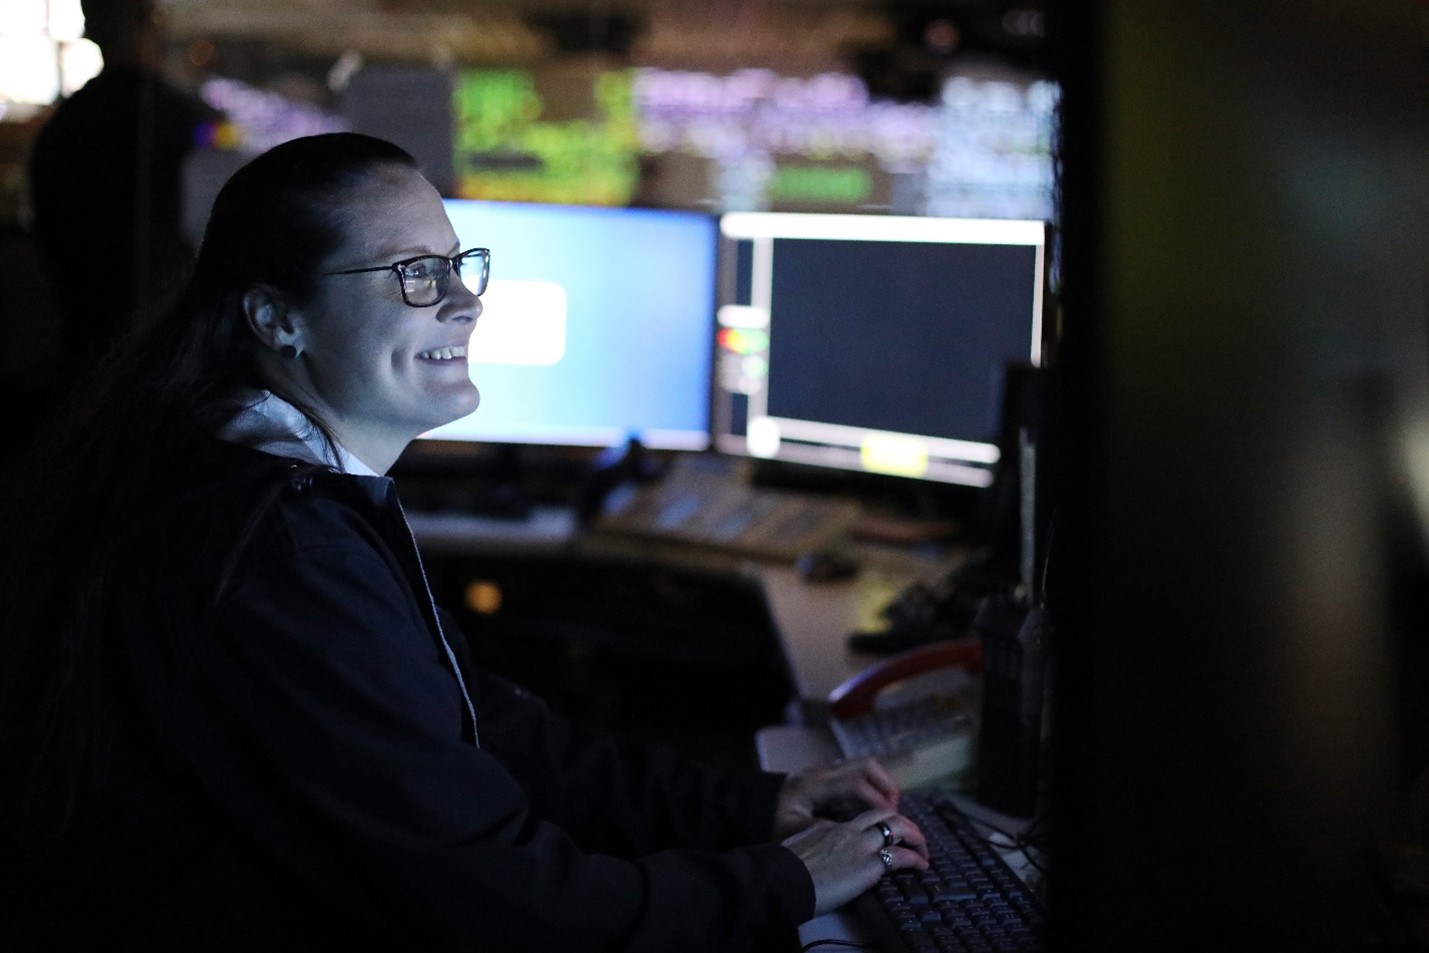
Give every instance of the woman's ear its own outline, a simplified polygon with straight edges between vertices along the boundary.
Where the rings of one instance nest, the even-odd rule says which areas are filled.
[[[274,352],[287,358],[295,358],[302,350],[301,334],[283,297],[269,286],[257,286],[246,291],[242,299],[243,312],[249,328],[262,344]]]

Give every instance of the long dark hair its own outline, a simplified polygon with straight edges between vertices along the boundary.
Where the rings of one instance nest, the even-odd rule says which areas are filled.
[[[8,472],[0,513],[4,551],[0,567],[0,763],[0,815],[9,831],[55,830],[72,816],[85,791],[103,772],[113,711],[102,668],[105,608],[119,565],[146,557],[132,545],[134,530],[169,480],[241,408],[235,394],[272,385],[261,378],[253,357],[257,344],[242,313],[242,298],[249,289],[265,286],[298,307],[312,299],[320,264],[342,246],[353,211],[345,204],[352,191],[381,168],[416,165],[409,154],[385,140],[339,132],[293,140],[256,157],[233,175],[217,196],[191,275],[173,306],[151,323],[140,325],[118,344],[93,379],[80,384],[67,406],[56,411],[29,454]]]

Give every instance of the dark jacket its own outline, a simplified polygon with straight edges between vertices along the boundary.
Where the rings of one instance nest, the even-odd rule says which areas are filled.
[[[197,949],[610,950],[689,951],[749,949],[813,914],[812,881],[794,853],[770,841],[779,775],[723,776],[660,750],[626,747],[582,732],[506,681],[458,666],[462,637],[441,624],[389,479],[343,475],[225,443],[214,451],[220,479],[182,492],[135,535],[135,570],[113,605],[110,669],[120,720],[111,780],[71,842],[22,850],[28,910],[44,912],[52,937],[74,929],[112,941],[94,948]],[[238,559],[229,557],[237,538],[246,538]]]

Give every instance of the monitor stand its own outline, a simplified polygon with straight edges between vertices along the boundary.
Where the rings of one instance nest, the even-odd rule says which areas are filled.
[[[648,451],[638,437],[630,436],[625,443],[603,451],[592,460],[576,489],[573,501],[573,508],[579,525],[588,525],[603,511],[606,500],[612,491],[625,482],[650,483],[659,479],[663,474],[665,467],[663,462]]]

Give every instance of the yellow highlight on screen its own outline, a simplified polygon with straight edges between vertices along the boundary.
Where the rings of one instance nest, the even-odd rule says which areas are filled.
[[[864,439],[860,447],[860,458],[862,466],[869,471],[901,476],[917,477],[925,474],[928,469],[928,451],[923,441],[917,438],[887,434],[871,434]]]

